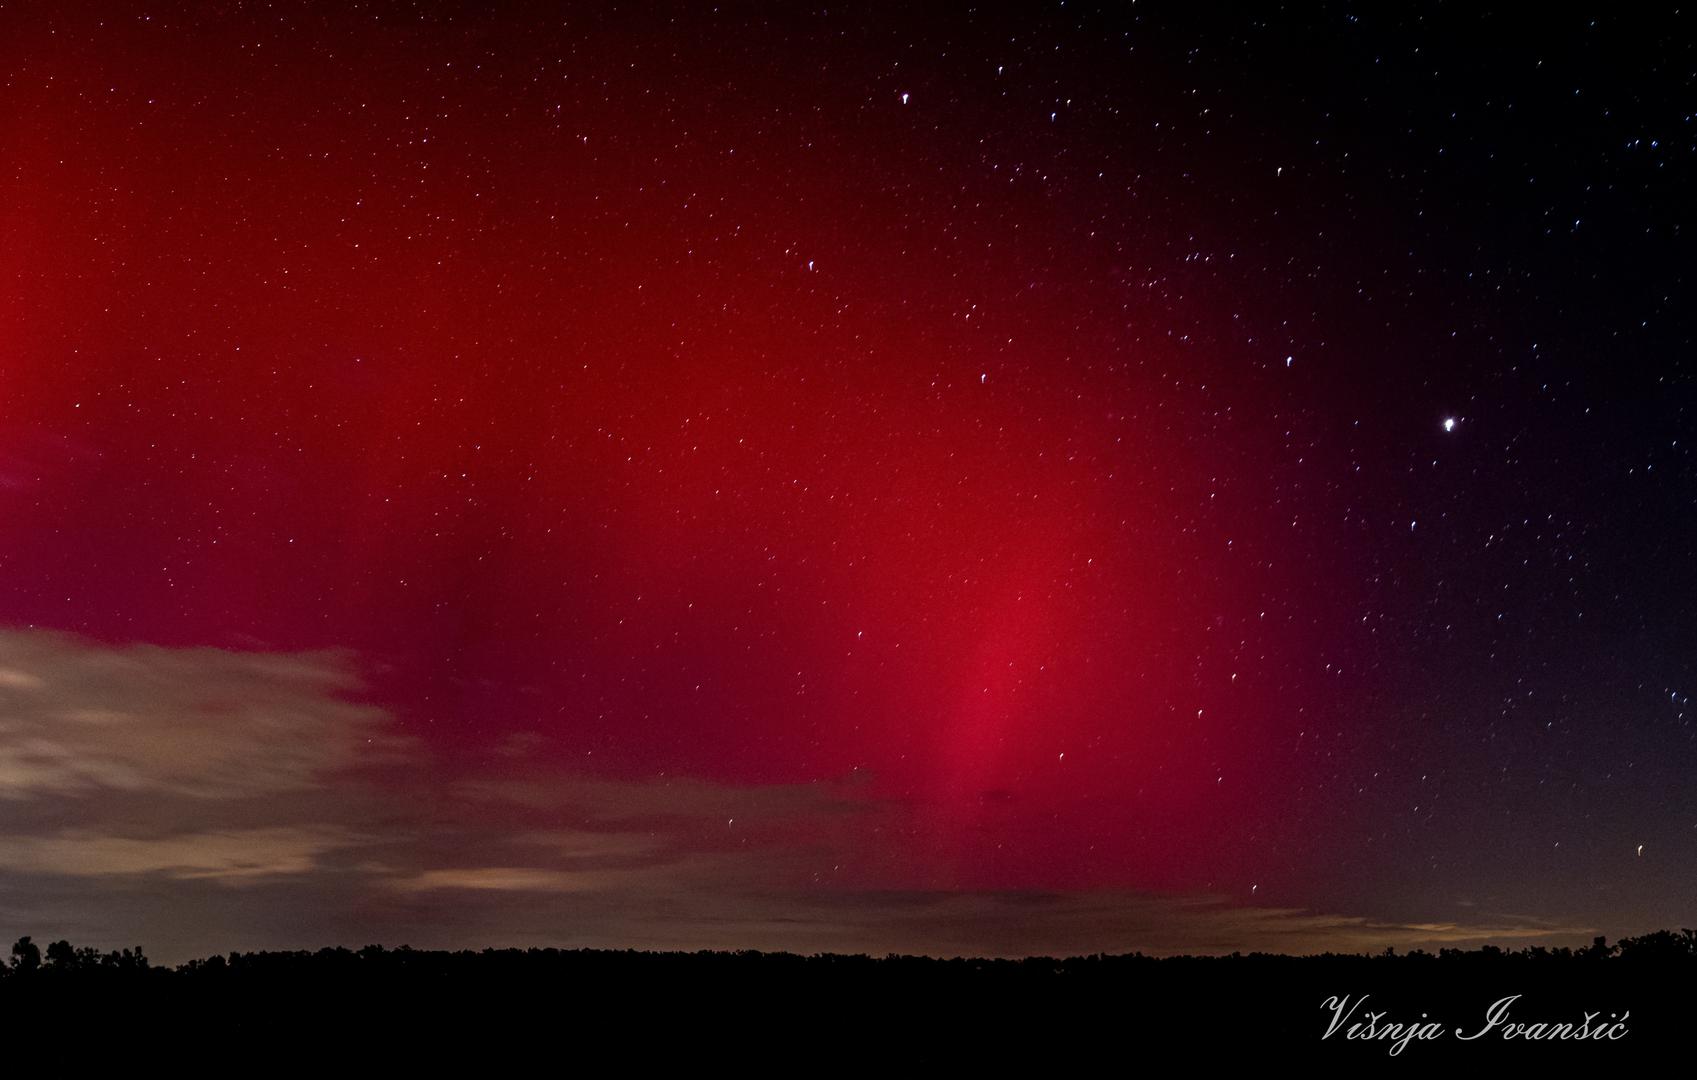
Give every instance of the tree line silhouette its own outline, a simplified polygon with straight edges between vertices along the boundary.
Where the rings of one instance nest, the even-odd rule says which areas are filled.
[[[1298,961],[1316,965],[1369,960],[1413,966],[1436,964],[1525,970],[1618,958],[1629,963],[1697,962],[1697,930],[1687,928],[1627,937],[1612,945],[1601,935],[1585,948],[1530,946],[1516,950],[1487,945],[1475,950],[1445,948],[1433,953],[1418,949],[1399,954],[1392,947],[1377,955],[1326,953],[1299,957],[1255,952],[1223,955],[1153,957],[1140,953],[1011,959],[820,953],[811,955],[753,950],[695,952],[545,948],[442,951],[368,945],[356,950],[331,946],[314,951],[235,952],[190,960],[175,966],[153,965],[141,946],[104,952],[58,939],[43,949],[27,935],[12,944],[8,965],[0,965],[0,979],[139,974],[152,978],[203,979],[228,975],[345,977],[358,974],[469,975],[483,969],[508,973],[527,967],[539,970],[559,966],[724,970],[761,968],[777,975],[929,971],[990,976],[1086,974],[1114,968]]]
[[[1513,994],[1516,1020],[1574,1023],[1587,1014],[1621,1020],[1626,1037],[1614,1042],[1436,1041],[1404,1049],[1414,1059],[1525,1062],[1562,1055],[1613,1064],[1684,1039],[1697,998],[1697,931],[1681,928],[1574,948],[1541,946],[1298,956],[1267,953],[1158,957],[1138,953],[1008,959],[743,951],[683,952],[545,948],[433,951],[404,946],[239,952],[156,966],[140,947],[106,951],[21,937],[0,969],[0,1018],[37,1032],[102,1030],[142,1038],[185,1025],[243,1043],[309,1030],[320,1040],[366,1040],[379,1031],[571,1030],[590,1049],[631,1051],[647,1062],[678,1061],[732,1032],[748,1046],[793,1062],[831,1046],[832,1060],[877,1064],[899,1048],[903,1064],[1033,1066],[1086,1061],[1086,1049],[1192,1048],[1214,1061],[1263,1061],[1270,1055],[1323,1055],[1357,1065],[1386,1058],[1387,1042],[1326,1037],[1328,996],[1368,997],[1361,1015],[1378,1010],[1388,1019],[1477,1027],[1492,1003]]]

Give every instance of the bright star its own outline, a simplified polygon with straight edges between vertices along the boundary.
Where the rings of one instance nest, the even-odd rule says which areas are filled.
[[[1457,424],[1457,419],[1453,417],[1444,418],[1442,425],[1446,432],[1452,432],[1455,428]]]

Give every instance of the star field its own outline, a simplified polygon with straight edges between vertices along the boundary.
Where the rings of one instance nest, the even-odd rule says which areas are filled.
[[[623,873],[664,851],[725,866],[714,887],[820,897],[1153,894],[1425,924],[1634,932],[1689,919],[1697,851],[1697,774],[1691,230],[1697,55],[1687,13],[1387,10],[1350,4],[1282,14],[1063,3],[1017,10],[376,4],[0,9],[0,619],[41,670],[0,657],[0,684],[20,717],[67,672],[142,645],[208,682],[183,708],[218,711],[237,667],[247,699],[292,674],[283,657],[336,657],[312,682],[385,718],[309,771],[317,797],[390,808],[417,835],[511,838],[569,826],[592,837],[596,871]],[[397,855],[365,832],[276,857],[291,889],[338,869],[414,883],[396,920],[446,919],[476,889],[547,894],[581,863],[476,862],[470,841]],[[80,799],[121,782],[43,779],[42,730],[11,751],[19,790]],[[18,828],[45,846],[107,826],[45,802]],[[37,847],[0,902],[83,872]],[[660,807],[608,793],[677,783],[728,793]],[[772,814],[737,813],[742,799],[833,792]],[[499,809],[455,800],[523,779]],[[299,727],[316,746],[341,746],[342,722]],[[272,667],[193,666],[226,653]],[[307,810],[287,828],[345,826]]]

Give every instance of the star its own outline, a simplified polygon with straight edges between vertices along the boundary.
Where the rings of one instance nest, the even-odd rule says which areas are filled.
[[[1457,426],[1458,420],[1454,417],[1446,417],[1442,423],[1443,429],[1447,432],[1453,432]]]

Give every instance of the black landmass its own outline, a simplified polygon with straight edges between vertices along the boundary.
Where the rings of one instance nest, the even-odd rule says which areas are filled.
[[[1205,1065],[1311,1061],[1353,1069],[1472,1062],[1603,1067],[1682,1059],[1694,1018],[1697,932],[1687,929],[1573,948],[1481,949],[1359,955],[1096,956],[974,959],[826,954],[520,949],[445,952],[374,946],[307,951],[232,953],[168,967],[151,964],[140,947],[112,952],[20,939],[0,974],[0,1021],[11,1044],[193,1047],[221,1055],[366,1052],[385,1058],[472,1054],[495,1060],[543,1049],[559,1063],[805,1072],[871,1067],[1128,1072],[1159,1062]]]

